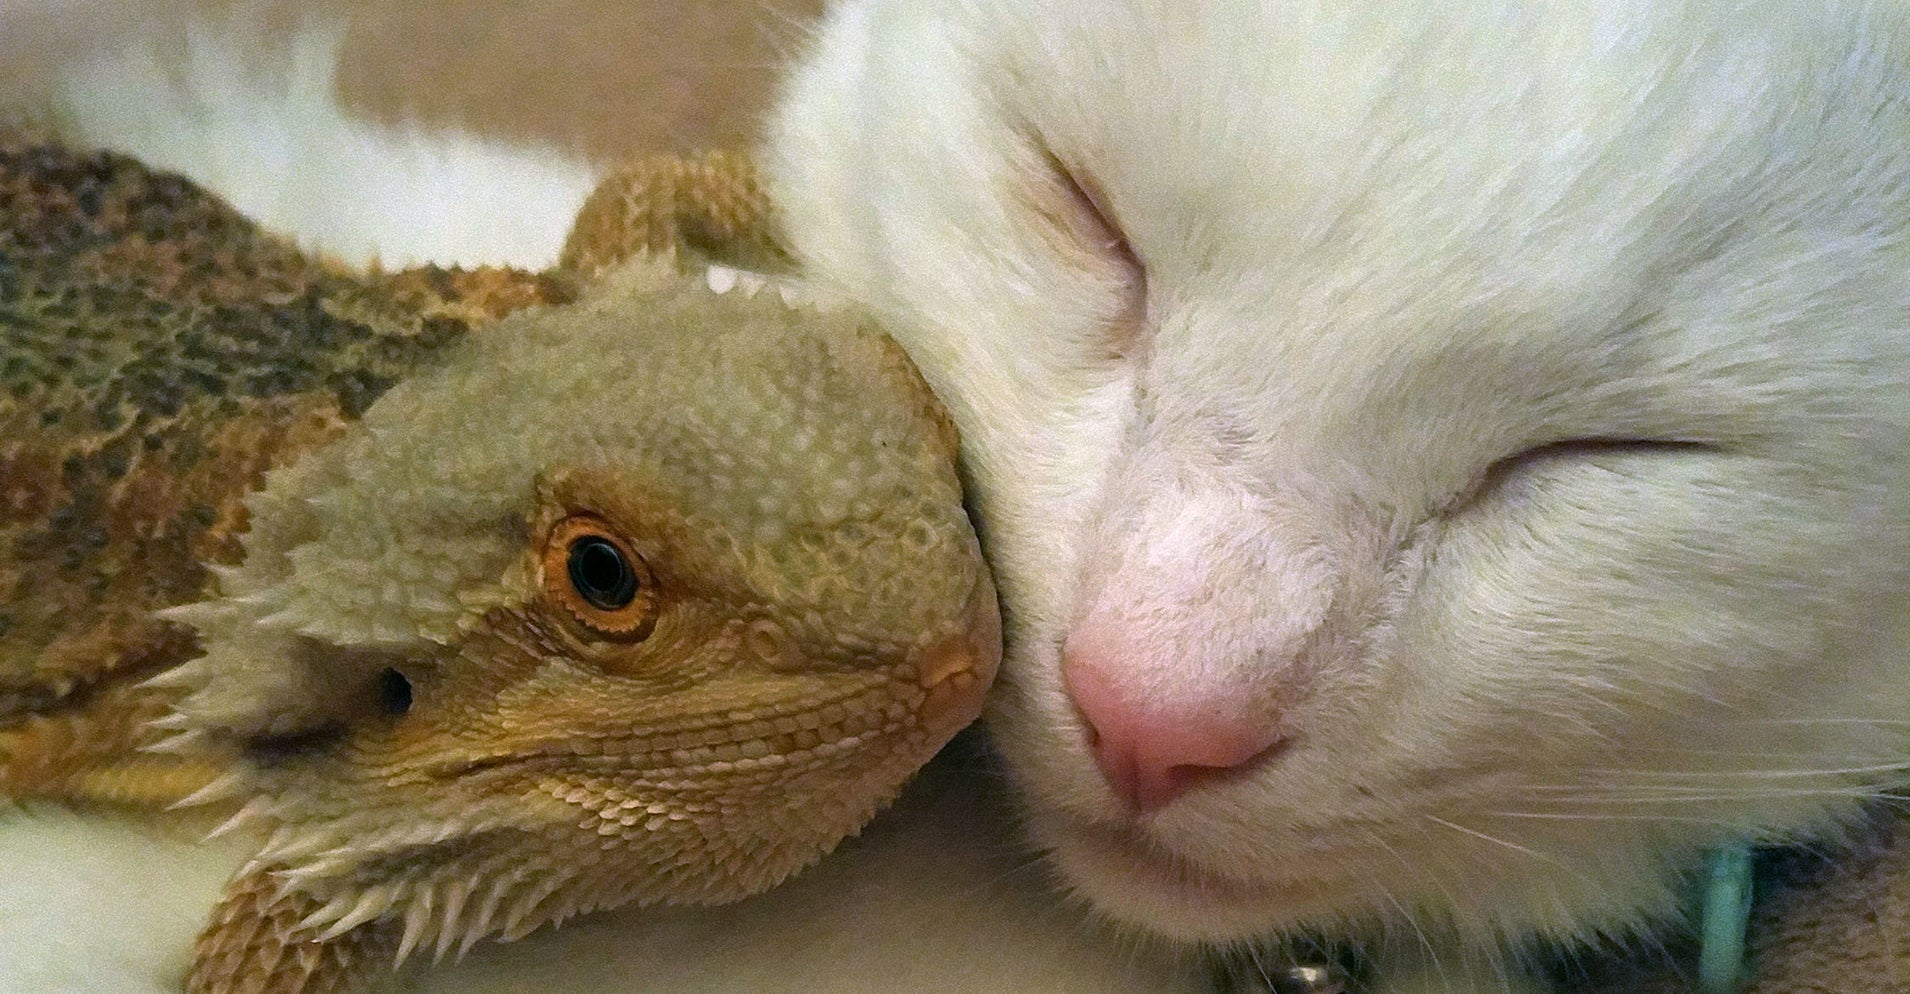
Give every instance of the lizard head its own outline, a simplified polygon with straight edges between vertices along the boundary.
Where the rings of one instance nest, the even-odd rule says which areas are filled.
[[[243,563],[220,572],[217,596],[171,612],[198,630],[205,653],[166,678],[186,690],[172,722],[196,742],[236,756],[244,822],[262,818],[273,832],[255,863],[310,899],[306,927],[330,936],[377,918],[403,922],[401,951],[517,934],[576,912],[626,903],[725,902],[771,886],[858,830],[947,739],[976,715],[1001,651],[995,594],[960,499],[953,429],[896,345],[856,317],[636,275],[583,304],[516,315],[476,333],[440,367],[393,386],[338,442],[272,473],[251,500]]]

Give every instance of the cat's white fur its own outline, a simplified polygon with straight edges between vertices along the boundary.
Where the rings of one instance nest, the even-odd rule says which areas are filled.
[[[9,924],[0,931],[0,993],[17,994],[176,994],[186,970],[193,942],[224,882],[245,855],[217,845],[195,843],[198,831],[167,830],[49,807],[0,810],[0,846],[8,855],[0,864],[0,918]]]
[[[973,491],[1008,612],[1012,647],[990,724],[1023,796],[1031,836],[1094,907],[1146,933],[1225,942],[1273,938],[1299,926],[1371,942],[1396,968],[1383,989],[1468,991],[1518,982],[1499,961],[1506,943],[1628,932],[1669,911],[1697,852],[1732,836],[1786,839],[1829,831],[1904,766],[1910,717],[1910,205],[1910,42],[1901,8],[1883,4],[1616,0],[1595,5],[1399,0],[1248,2],[850,0],[826,19],[777,119],[770,164],[801,254],[820,276],[879,307],[961,421]],[[1128,692],[1191,710],[1212,704],[1269,723],[1286,741],[1267,761],[1206,782],[1143,820],[1130,816],[1098,774],[1060,677],[1062,645],[1085,630]],[[859,900],[893,904],[903,928],[850,946],[870,963],[911,958],[909,930],[949,926],[966,956],[925,961],[967,972],[952,990],[1112,990],[1073,919],[1028,892],[967,891],[909,877],[911,844],[896,843],[889,859],[845,863]],[[157,134],[122,116],[85,132],[155,159],[252,128],[192,130],[242,105],[211,98]],[[826,922],[793,931],[774,913],[727,920],[745,934],[702,955],[776,958],[840,932]],[[418,155],[398,139],[303,143],[293,173],[323,174],[333,146],[358,149],[359,176],[402,175]],[[332,251],[363,245],[319,196],[272,219]],[[516,237],[451,259],[547,261],[553,242]],[[446,204],[484,211],[458,184],[499,162],[450,154]],[[227,191],[283,170],[258,162],[200,177]],[[1072,965],[1037,982],[1012,980],[1016,961],[1053,955]],[[797,891],[766,906],[827,918],[830,901]],[[615,970],[572,989],[661,988]],[[575,188],[533,209],[567,219]],[[526,175],[566,175],[563,157],[545,155]],[[395,208],[413,193],[378,187],[371,202]],[[925,853],[950,845],[918,818]],[[989,932],[978,906],[1015,926]]]
[[[302,245],[351,265],[496,264],[539,268],[553,263],[577,209],[598,180],[597,171],[579,155],[513,146],[460,133],[382,126],[352,117],[338,105],[335,83],[342,32],[318,25],[295,35],[285,48],[270,47],[246,16],[238,15],[188,31],[182,60],[165,59],[155,45],[92,55],[65,71],[54,111],[62,127],[75,140],[114,148],[194,179],[269,229],[294,235]]]
[[[1593,4],[1339,0],[1183,3],[1172,0],[856,0],[829,16],[775,123],[771,169],[797,250],[812,272],[878,307],[960,423],[973,499],[1007,610],[1009,651],[989,725],[1024,796],[1031,831],[1074,888],[1115,920],[1185,939],[1232,943],[1307,929],[1457,962],[1530,940],[1625,935],[1674,912],[1701,851],[1737,837],[1784,841],[1830,831],[1910,757],[1910,29],[1903,6],[1806,0],[1614,0]],[[1141,709],[1187,722],[1258,722],[1280,746],[1137,818],[1102,779],[1062,677],[1071,646]]]
[[[978,802],[970,782],[943,769],[911,787],[895,809],[825,862],[761,898],[715,909],[632,909],[589,916],[508,944],[481,944],[461,963],[415,963],[399,989],[415,994],[881,994],[1202,994],[1197,972],[1172,957],[1145,957],[1043,901],[1042,876],[999,832],[1006,815],[991,803]],[[192,942],[225,879],[245,856],[237,846],[198,846],[184,833],[161,832],[101,815],[37,808],[0,814],[0,994],[177,994]]]

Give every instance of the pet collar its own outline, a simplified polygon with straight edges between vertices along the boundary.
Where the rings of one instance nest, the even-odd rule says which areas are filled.
[[[1698,987],[1700,994],[1732,994],[1740,988],[1747,976],[1745,948],[1752,900],[1752,858],[1750,845],[1744,841],[1711,851],[1707,856],[1699,920],[1700,936]]]

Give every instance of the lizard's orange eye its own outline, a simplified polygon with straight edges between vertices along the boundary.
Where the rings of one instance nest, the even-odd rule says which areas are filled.
[[[576,515],[559,521],[551,530],[543,552],[543,580],[548,596],[593,637],[622,641],[637,641],[647,636],[653,624],[657,605],[655,578],[645,562],[604,520],[593,515]]]

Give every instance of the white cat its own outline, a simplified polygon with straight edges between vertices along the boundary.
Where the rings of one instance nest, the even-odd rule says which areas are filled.
[[[1231,947],[1306,932],[1367,947],[1379,992],[1523,987],[1508,949],[1634,933],[1673,912],[1699,852],[1731,838],[1785,840],[1830,833],[1910,758],[1910,13],[1887,4],[1615,0],[1594,5],[1414,0],[851,0],[827,17],[777,117],[768,156],[799,252],[817,276],[877,305],[961,422],[974,498],[1008,613],[1010,648],[990,725],[1023,799],[1030,834],[1076,893],[1134,934]],[[1024,890],[998,911],[1011,930],[978,929],[974,905],[1001,892],[930,883],[906,900],[913,850],[941,852],[976,836],[915,818],[926,842],[832,872],[862,874],[856,916],[909,923],[888,938],[828,918],[829,876],[724,919],[760,937],[703,952],[735,971],[852,947],[864,963],[912,955],[908,935],[957,935],[950,990],[1024,990],[1012,966],[1043,954],[1076,958],[1089,934]],[[501,990],[536,974],[535,949],[593,950],[562,937],[490,960]],[[1129,986],[1071,966],[1082,991]]]
[[[878,306],[960,422],[975,506],[1009,615],[1009,654],[989,725],[1024,796],[1030,831],[1072,886],[1108,916],[1177,939],[1234,944],[1303,930],[1375,943],[1382,989],[1499,987],[1511,945],[1629,934],[1674,911],[1701,851],[1739,837],[1781,841],[1830,831],[1910,761],[1910,29],[1902,6],[1837,2],[1296,0],[1278,2],[858,0],[833,11],[778,116],[770,151],[789,230],[811,271]]]

